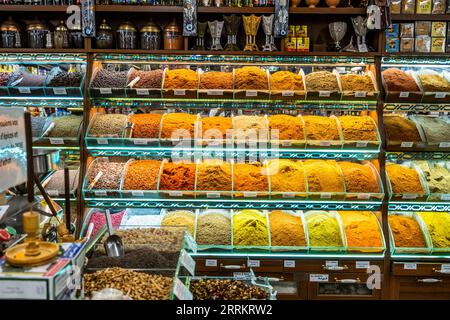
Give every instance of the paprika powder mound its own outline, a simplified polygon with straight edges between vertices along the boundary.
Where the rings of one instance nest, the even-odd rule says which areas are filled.
[[[130,162],[127,166],[125,178],[123,188],[125,190],[156,190],[159,172],[160,171],[161,161],[155,160],[139,160]]]
[[[271,192],[306,192],[306,176],[304,167],[302,162],[298,160],[282,159],[272,159],[268,161],[269,174],[270,176]]]
[[[165,89],[197,89],[197,85],[198,79],[197,72],[190,69],[186,69],[177,69],[171,70],[167,69],[165,73],[164,86]]]
[[[287,212],[284,212],[279,210],[275,210],[269,214],[269,218],[271,241],[271,246],[297,246],[301,247],[306,246],[306,238],[303,223],[301,217],[293,215]]]
[[[197,119],[197,115],[190,114],[186,113],[168,113],[164,115],[162,121],[161,134],[161,138],[166,139],[174,139],[182,136],[187,139],[189,135],[191,139],[194,139],[195,133],[195,128]]]
[[[342,174],[340,169],[337,164],[335,160],[307,160],[303,162],[307,175],[309,192],[344,192],[344,187]]]
[[[434,248],[450,248],[450,214],[447,212],[420,212],[419,215],[422,219],[426,225],[432,241]]]
[[[197,171],[197,183],[196,190],[215,191],[232,191],[232,169],[231,164],[225,162],[221,160],[213,159],[207,159],[202,162],[198,164]]]
[[[170,190],[193,191],[194,189],[195,179],[196,165],[193,163],[171,162],[165,162],[163,165],[162,172],[160,178],[159,190]]]
[[[134,114],[130,116],[129,121],[134,124],[133,128],[132,137],[135,138],[142,138],[157,139],[159,136],[160,123],[162,118],[162,114]]]
[[[338,163],[342,171],[344,178],[347,192],[364,193],[375,193],[379,192],[379,190],[376,178],[372,170],[369,166],[351,162],[342,161]]]
[[[234,171],[233,177],[234,181],[234,191],[268,191],[268,177],[265,169],[260,163],[250,164],[243,163],[239,163],[234,165],[233,171]]]
[[[388,221],[394,240],[396,247],[423,248],[427,246],[422,232],[418,223],[414,218],[406,216],[396,215],[388,215]]]
[[[376,216],[371,212],[367,211],[341,211],[339,213],[343,222],[345,229],[347,244],[350,247],[368,247],[379,248],[383,246],[379,227]]]
[[[269,246],[268,229],[267,222],[265,217],[260,211],[252,209],[247,209],[237,212],[233,217],[233,244],[236,246]]]
[[[289,115],[281,114],[277,115],[272,115],[268,117],[270,132],[271,130],[271,138],[273,138],[274,130],[278,130],[278,140],[304,140],[304,126],[303,122],[301,118]]]
[[[402,165],[390,163],[386,164],[386,170],[391,184],[393,193],[416,193],[423,194],[424,192],[420,179],[419,174],[416,169],[412,169]]]
[[[199,89],[218,89],[229,90],[233,89],[233,74],[230,72],[225,72],[212,71],[208,72],[200,74],[200,82]]]

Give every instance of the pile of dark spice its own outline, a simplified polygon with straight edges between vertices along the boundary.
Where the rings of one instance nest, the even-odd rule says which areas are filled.
[[[149,71],[143,71],[132,69],[130,73],[130,77],[129,82],[131,82],[137,77],[141,78],[133,85],[133,88],[143,88],[160,89],[162,85],[162,81],[163,71],[160,69]]]
[[[119,71],[121,72],[113,71],[109,71],[104,69],[100,69],[97,73],[94,79],[91,84],[91,87],[96,88],[124,88],[127,83],[127,77],[128,71]]]
[[[83,74],[80,72],[60,72],[54,76],[50,81],[47,86],[52,87],[79,87],[81,83],[81,81]]]
[[[12,74],[10,78],[10,85],[20,79],[22,80],[18,83],[14,85],[20,87],[43,87],[45,82],[46,76],[42,75],[38,75],[27,72],[18,71],[13,73]]]
[[[6,86],[10,78],[10,74],[7,72],[0,72],[0,86]]]
[[[236,280],[203,279],[191,281],[190,286],[190,290],[193,295],[193,300],[263,300],[269,298],[268,292],[256,286],[248,284],[244,282]]]

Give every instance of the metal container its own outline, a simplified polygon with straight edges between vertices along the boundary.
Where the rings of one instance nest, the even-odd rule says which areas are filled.
[[[21,46],[21,37],[19,25],[11,18],[13,17],[9,17],[6,21],[2,23],[0,27],[1,37],[1,46],[4,48],[20,48]]]
[[[161,30],[158,25],[157,25],[152,21],[151,20],[141,28],[140,33],[140,45],[141,49],[150,50],[159,50],[161,47]]]
[[[164,41],[164,49],[167,50],[179,50],[183,49],[183,41],[182,30],[180,26],[176,23],[176,19],[173,19],[173,21],[167,25],[164,29],[163,33]]]
[[[57,25],[54,32],[54,47],[57,49],[65,49],[70,47],[70,36],[69,31],[67,27],[62,20],[61,22],[60,20],[60,24]]]
[[[47,173],[55,169],[54,159],[53,159],[55,155],[55,151],[43,150],[33,150],[33,157],[34,171],[36,175],[41,174]]]
[[[97,49],[109,49],[113,48],[114,42],[114,37],[112,29],[112,27],[106,23],[106,20],[104,19],[99,27],[95,40],[95,45]]]
[[[77,26],[70,30],[70,39],[71,45],[73,48],[80,49],[84,48],[84,39],[80,25],[77,25]]]
[[[42,49],[46,47],[46,36],[50,31],[48,27],[45,23],[44,23],[37,20],[30,22],[27,27],[28,46],[31,48],[40,49]]]
[[[117,48],[120,49],[136,49],[137,47],[137,30],[135,26],[131,23],[129,22],[125,22],[120,25],[116,31],[117,35]]]

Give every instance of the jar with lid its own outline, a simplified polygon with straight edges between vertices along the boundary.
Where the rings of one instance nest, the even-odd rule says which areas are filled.
[[[4,48],[20,48],[21,46],[21,37],[19,25],[11,18],[13,17],[9,17],[6,21],[2,23],[0,27],[1,37],[1,46]]]
[[[65,49],[70,47],[70,36],[69,31],[67,27],[62,20],[61,22],[60,20],[60,24],[57,25],[54,32],[54,47],[57,49]]]
[[[112,49],[114,43],[113,39],[114,39],[112,28],[111,26],[107,24],[105,19],[104,19],[99,27],[95,40],[95,44],[96,48],[101,49]]]
[[[29,48],[42,49],[46,47],[46,36],[50,31],[48,27],[45,23],[36,20],[31,22],[30,22],[27,27],[27,32],[28,44]]]
[[[76,24],[70,31],[70,41],[73,48],[80,49],[84,48],[84,40],[80,24]]]
[[[148,23],[143,26],[140,30],[140,45],[141,49],[150,50],[159,50],[161,47],[161,30],[158,25],[156,25],[151,19]]]
[[[125,22],[120,25],[119,26],[116,32],[117,34],[117,45],[118,49],[136,49],[137,47],[137,30],[135,26],[131,23],[129,22]]]
[[[176,23],[176,19],[173,19],[173,21],[167,25],[164,29],[163,33],[164,39],[164,49],[167,50],[179,50],[183,49],[183,39],[181,27]]]

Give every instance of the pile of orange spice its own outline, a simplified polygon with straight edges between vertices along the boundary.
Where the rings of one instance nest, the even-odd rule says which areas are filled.
[[[234,180],[234,190],[239,191],[268,191],[268,177],[265,169],[260,163],[250,164],[243,163],[239,163],[234,165],[234,170],[233,174]]]
[[[427,247],[424,239],[423,234],[418,223],[414,218],[406,216],[394,215],[389,215],[388,218],[389,225],[393,236],[396,247],[401,247],[420,248]]]
[[[409,168],[405,166],[397,164],[390,163],[386,165],[386,171],[392,186],[392,191],[395,193],[423,193],[424,191],[420,179],[419,174],[416,169]]]
[[[340,140],[340,138],[336,120],[334,118],[322,116],[307,115],[302,117],[305,123],[306,139],[311,140]]]
[[[307,160],[303,162],[306,171],[308,182],[309,192],[344,192],[344,186],[341,171],[337,164],[335,160]]]
[[[293,91],[304,90],[302,75],[288,71],[279,71],[272,74],[270,80],[271,90],[291,90]]]
[[[198,73],[190,69],[179,69],[169,70],[167,69],[165,73],[164,86],[165,89],[196,89],[198,80],[197,74]]]
[[[223,89],[225,90],[229,89],[233,89],[233,74],[230,72],[225,72],[212,71],[208,72],[200,74],[200,80],[199,89]]]
[[[190,138],[194,139],[195,127],[197,119],[197,115],[190,114],[186,113],[169,113],[165,114],[162,120],[161,134],[161,138],[166,139],[176,138],[180,138],[181,136],[190,135]],[[174,132],[180,133],[175,135],[177,136],[173,136]]]
[[[133,161],[127,166],[123,189],[126,190],[156,190],[157,186],[157,182],[160,169],[161,161],[153,160],[139,160],[137,161]]]
[[[300,217],[291,214],[287,212],[280,211],[272,211],[269,216],[271,243],[272,246],[306,246],[306,238],[302,221]]]
[[[268,80],[266,71],[258,67],[254,66],[249,66],[241,68],[235,70],[235,89],[254,90],[268,90]]]
[[[177,190],[190,191],[194,190],[195,179],[196,165],[193,163],[171,162],[166,162],[163,166],[162,172],[160,177],[160,181],[159,190]]]
[[[278,130],[278,140],[304,140],[304,125],[301,117],[297,117],[289,115],[281,114],[277,115],[272,115],[268,117],[269,125],[271,132],[271,137],[274,138],[274,130]]]
[[[345,229],[347,243],[349,247],[382,247],[382,242],[380,230],[376,217],[373,213],[366,211],[343,211],[339,213],[342,219]]]
[[[344,140],[349,141],[376,141],[378,137],[377,136],[377,128],[375,124],[371,118],[367,116],[339,116],[338,119],[340,123],[342,129]]]
[[[160,124],[162,116],[161,114],[134,114],[129,117],[129,122],[133,123],[133,129],[132,138],[158,138],[159,134]]]
[[[374,193],[379,192],[377,183],[376,178],[372,170],[369,166],[351,162],[341,161],[343,162],[338,162],[343,174],[346,186],[346,192],[365,193]]]
[[[202,138],[207,139],[220,139],[220,134],[222,139],[226,139],[227,130],[232,130],[232,119],[229,117],[215,116],[213,117],[205,117],[201,119],[202,133]],[[232,138],[231,131],[230,132],[230,138]]]

